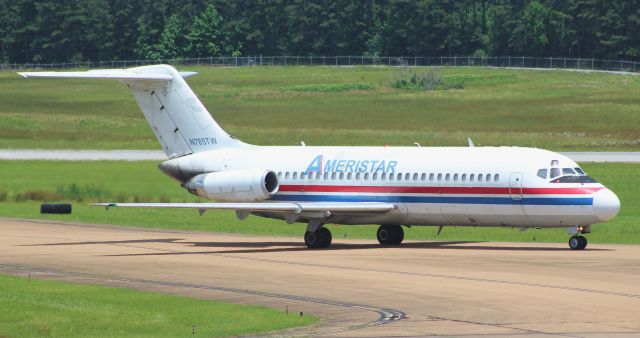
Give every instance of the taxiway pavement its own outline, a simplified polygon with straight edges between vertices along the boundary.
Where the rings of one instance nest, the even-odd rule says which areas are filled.
[[[640,336],[640,246],[590,244],[586,251],[570,251],[566,244],[466,242],[408,242],[399,247],[381,248],[374,240],[352,240],[336,239],[330,250],[308,250],[299,238],[282,238],[126,228],[43,221],[0,219],[0,273],[93,283],[172,293],[239,303],[266,305],[284,311],[288,307],[290,315],[313,314],[323,319],[317,326],[277,334],[293,335],[367,337],[380,336],[516,336],[523,337],[556,336],[585,337]]]

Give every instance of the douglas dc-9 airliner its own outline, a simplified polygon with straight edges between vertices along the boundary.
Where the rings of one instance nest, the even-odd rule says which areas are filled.
[[[209,203],[96,203],[107,207],[192,208],[202,213],[209,209],[233,209],[240,220],[250,215],[307,223],[304,241],[309,248],[325,248],[330,246],[332,237],[325,224],[379,224],[377,239],[381,245],[398,245],[404,240],[403,226],[438,226],[438,233],[446,226],[534,228],[567,228],[570,235],[569,243],[570,249],[579,250],[586,248],[587,240],[582,234],[591,233],[591,225],[611,220],[619,211],[620,201],[613,192],[587,175],[575,162],[560,154],[540,149],[516,147],[474,147],[470,140],[469,147],[331,147],[299,146],[257,146],[246,144],[225,132],[216,122],[187,84],[184,78],[196,73],[180,72],[168,65],[155,65],[126,69],[110,69],[81,72],[20,72],[23,77],[103,78],[120,80],[131,90],[168,159],[158,165],[161,171],[180,182],[182,187],[197,196],[218,201]]]

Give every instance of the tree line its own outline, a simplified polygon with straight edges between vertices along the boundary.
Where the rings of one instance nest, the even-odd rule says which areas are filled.
[[[570,57],[637,60],[640,53],[640,1],[633,0],[318,0],[61,0],[0,0],[0,63],[96,61],[247,55],[288,55],[311,56],[334,55],[435,56],[471,55],[478,56],[503,55]]]

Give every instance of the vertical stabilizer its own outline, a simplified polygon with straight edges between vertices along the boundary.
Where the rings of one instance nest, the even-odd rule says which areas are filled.
[[[132,92],[138,104],[164,151],[169,158],[179,157],[187,154],[216,149],[241,146],[245,144],[227,134],[214,120],[183,78],[191,74],[185,73],[181,74],[173,67],[166,65],[155,65],[126,69],[115,69],[95,70],[84,72],[33,72],[19,73],[25,77],[91,78],[104,78],[117,79],[126,84]]]

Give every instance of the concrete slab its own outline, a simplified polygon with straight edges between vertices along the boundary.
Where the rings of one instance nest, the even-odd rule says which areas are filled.
[[[570,251],[565,244],[468,242],[409,242],[400,247],[380,248],[374,241],[337,239],[330,250],[308,250],[298,238],[280,238],[83,225],[59,222],[0,219],[0,272],[88,283],[94,283],[179,294],[238,303],[266,305],[284,311],[287,307],[292,315],[312,313],[324,319],[316,326],[276,335],[296,335],[360,337],[385,336],[492,336],[501,335],[529,337],[567,335],[574,337],[640,336],[640,246],[590,244],[587,250],[579,252]]]

